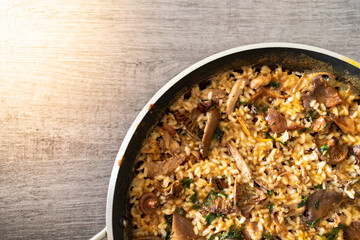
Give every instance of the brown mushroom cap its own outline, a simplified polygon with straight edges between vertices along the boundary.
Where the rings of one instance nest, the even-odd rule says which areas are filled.
[[[331,114],[332,115],[330,115],[337,126],[341,129],[343,133],[348,134],[355,134],[356,132],[356,130],[354,120],[352,117],[348,116],[335,116]]]
[[[314,87],[313,90],[302,96],[303,104],[304,108],[306,109],[310,108],[310,101],[315,100],[319,103],[321,103],[325,105],[325,107],[331,107],[341,103],[342,101],[337,91],[324,80],[324,77],[328,77],[328,75],[324,74],[323,75],[319,75],[315,77],[314,76],[313,83]]]
[[[344,231],[343,236],[344,240],[360,240],[360,220],[358,220],[353,222],[352,222],[349,227],[345,228]]]
[[[313,126],[313,127],[311,132],[315,133],[327,133],[330,128],[332,124],[332,121],[330,117],[326,116],[321,116],[315,120]]]
[[[343,195],[340,193],[334,191],[318,190],[310,195],[307,200],[305,206],[306,207],[305,214],[307,221],[311,223],[317,219],[325,217],[329,212],[335,208],[341,203],[343,199]]]
[[[191,221],[186,218],[178,213],[178,211],[175,211],[173,214],[172,229],[173,234],[171,239],[174,240],[190,240],[195,239],[196,235],[195,235]]]
[[[287,121],[283,115],[279,112],[273,108],[269,108],[266,113],[266,120],[268,125],[269,125],[272,132],[281,133],[286,131],[287,130],[298,130],[304,128],[304,126],[302,125],[300,125],[290,121]]]
[[[321,140],[317,138],[315,141],[316,146],[316,150],[320,159],[330,164],[337,164],[342,162],[346,159],[348,152],[348,147],[345,145],[341,145],[338,143],[338,139],[335,137],[333,137],[329,139],[325,139]],[[327,150],[323,150],[327,148],[329,149]]]
[[[160,205],[158,197],[153,193],[151,192],[147,192],[149,193],[144,193],[141,197],[139,201],[139,208],[142,213],[147,214],[152,214],[156,212],[156,210]]]
[[[220,122],[221,116],[218,109],[214,108],[216,109],[212,109],[209,114],[208,120],[205,127],[204,134],[202,140],[202,146],[203,154],[202,152],[203,157],[205,157],[209,151],[210,145],[216,130]]]

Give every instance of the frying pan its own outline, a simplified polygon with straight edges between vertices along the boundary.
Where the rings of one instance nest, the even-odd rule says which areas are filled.
[[[349,82],[353,89],[358,93],[360,89],[360,64],[348,58],[336,53],[323,49],[306,45],[286,43],[265,43],[251,45],[235,48],[218,53],[202,60],[187,68],[172,79],[154,95],[141,111],[126,134],[115,161],[111,176],[108,190],[106,214],[106,227],[91,239],[101,239],[106,237],[110,240],[115,239],[132,239],[131,230],[131,221],[128,211],[128,189],[134,174],[134,165],[136,156],[142,145],[144,139],[161,117],[168,106],[172,103],[176,96],[182,94],[191,89],[194,85],[205,81],[215,74],[219,72],[238,68],[242,66],[259,66],[266,65],[273,69],[280,65],[285,69],[291,71],[326,71],[338,75],[338,81]]]

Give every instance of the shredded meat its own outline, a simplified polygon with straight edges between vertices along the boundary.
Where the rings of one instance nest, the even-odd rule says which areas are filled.
[[[312,100],[316,100],[319,104],[323,103],[326,107],[331,107],[341,103],[342,101],[337,91],[331,86],[323,79],[323,76],[328,76],[326,75],[318,75],[313,79],[313,83],[314,87],[313,90],[302,96],[303,105],[305,109],[309,109],[310,107],[310,103]]]
[[[229,214],[234,212],[235,210],[233,206],[232,202],[224,198],[220,197],[213,201],[212,201],[211,205],[203,207],[203,210],[207,212],[215,213],[220,214]]]
[[[226,112],[227,114],[231,114],[234,110],[234,109],[236,102],[238,99],[241,92],[241,86],[242,80],[237,80],[234,84],[232,88],[227,101],[227,105]]]
[[[173,234],[171,239],[174,240],[191,240],[196,238],[191,221],[186,218],[178,213],[178,211],[175,211],[173,214],[172,229]]]
[[[246,184],[242,184],[235,182],[234,191],[235,204],[243,217],[248,217],[251,211],[255,206],[256,205],[265,199],[266,199],[266,195],[259,189],[255,187],[251,187],[250,185]]]
[[[254,94],[250,99],[249,102],[253,102],[259,98],[265,96],[267,96],[275,99],[277,98],[284,99],[290,97],[290,95],[282,95],[278,92],[270,89],[268,88],[264,88]]]
[[[180,154],[161,162],[152,163],[148,164],[148,170],[147,177],[153,178],[158,175],[168,175],[172,173],[181,163],[185,161],[186,155],[184,154]]]
[[[251,170],[247,164],[242,156],[236,148],[229,143],[228,142],[227,146],[231,154],[235,160],[236,164],[237,167],[244,177],[250,182],[252,178],[252,174]]]

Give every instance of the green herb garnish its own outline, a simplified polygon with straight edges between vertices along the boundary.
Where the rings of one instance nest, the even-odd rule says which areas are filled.
[[[320,146],[320,151],[322,155],[326,157],[328,154],[329,148],[328,144],[323,144],[325,145]]]
[[[302,196],[302,201],[298,204],[298,208],[300,208],[304,206],[306,202],[308,197],[306,196]]]
[[[314,228],[321,219],[322,218],[318,218],[316,219],[312,222],[307,224],[310,225],[311,228]]]
[[[329,124],[330,123],[326,122],[325,126],[322,128],[325,129]]]
[[[266,86],[266,87],[270,87],[279,88],[280,87],[280,83],[272,81],[269,81],[271,82],[267,85]]]
[[[275,111],[276,110],[279,110],[280,108],[280,106],[274,106]]]
[[[198,202],[197,195],[198,197],[198,193],[195,189],[194,194],[193,193],[190,197],[190,201],[195,204],[199,203]]]
[[[224,215],[220,214],[213,213],[209,213],[205,218],[206,224],[206,226],[208,226],[218,217],[225,217]]]
[[[317,211],[319,207],[319,199],[317,199],[314,205],[314,207]]]
[[[311,128],[305,128],[301,129],[297,131],[299,135],[300,134],[311,130]]]
[[[321,190],[323,188],[322,184],[319,184],[317,185],[313,188]]]
[[[267,190],[267,193],[272,197],[274,195],[274,191],[272,190]]]
[[[217,126],[216,132],[215,130],[214,137],[212,137],[216,140],[221,141],[222,137],[223,137],[224,133],[219,126],[218,128]]]
[[[316,115],[316,112],[312,110],[308,110],[306,113],[305,118],[306,116],[306,118],[309,122],[313,122],[314,119]]]
[[[166,226],[167,225],[165,229],[166,231],[166,233],[165,240],[169,240],[171,239],[172,231],[171,233],[172,227],[172,225],[173,215],[165,215],[164,217],[166,222]]]
[[[204,134],[204,131],[202,130],[197,126],[195,129],[197,135],[201,140]]]
[[[199,205],[197,204],[193,204],[195,205],[192,205],[192,209],[197,210],[199,210],[203,208]]]
[[[274,240],[274,238],[270,233],[265,230],[264,231],[262,234],[262,238],[269,240]]]
[[[179,181],[183,184],[184,192],[186,188],[190,187],[190,185],[193,181],[193,179],[190,179],[186,178]]]
[[[331,232],[329,233],[324,234],[323,236],[325,236],[327,240],[335,240],[338,236],[339,231],[342,229],[346,228],[348,226],[341,224],[340,223],[337,227],[333,228]]]
[[[275,204],[271,204],[266,207],[269,209],[269,214],[271,215],[273,213],[274,205]]]

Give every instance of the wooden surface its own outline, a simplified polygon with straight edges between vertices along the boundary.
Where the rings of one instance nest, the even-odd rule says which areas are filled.
[[[24,1],[14,0],[2,0],[0,4],[0,223],[0,239],[87,239],[105,226],[105,208],[108,183],[114,159],[124,136],[131,123],[144,105],[157,90],[179,72],[197,61],[214,53],[233,47],[259,42],[282,41],[310,44],[340,53],[355,60],[360,61],[360,0],[340,1],[336,0],[284,1],[253,0],[195,1],[153,0],[142,1],[90,0],[86,1],[72,0],[61,1],[49,0]]]

